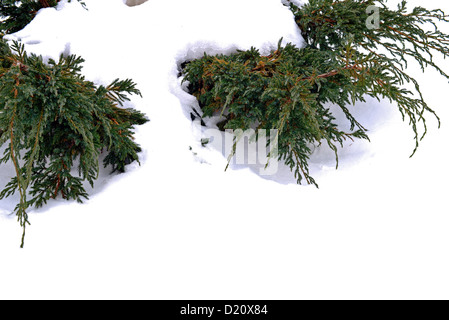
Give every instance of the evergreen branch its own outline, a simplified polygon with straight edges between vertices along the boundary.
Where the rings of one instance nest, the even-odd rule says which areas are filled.
[[[25,186],[21,172],[15,152],[14,147],[14,123],[16,116],[17,103],[15,104],[10,124],[10,149],[11,157],[15,170],[18,183],[17,185],[19,190],[20,196],[20,201],[16,208],[17,212],[18,221],[20,224],[23,230],[21,244],[22,249],[24,245],[24,240],[26,229],[26,225],[29,224],[28,217],[26,210],[27,209],[26,202],[26,191]]]
[[[33,20],[39,10],[45,8],[55,7],[61,0],[24,0],[20,1],[12,0],[1,0],[0,5],[0,16],[3,20],[0,24],[0,32],[7,34],[16,32],[22,29]],[[77,0],[82,6],[86,9],[85,3],[81,0]],[[70,2],[72,0],[67,0]]]
[[[82,58],[74,56],[61,56],[59,62],[51,60],[46,65],[40,56],[28,55],[21,44],[14,42],[10,47],[0,38],[0,146],[10,141],[8,146],[0,163],[13,162],[16,174],[0,193],[0,200],[12,195],[18,190],[21,198],[14,211],[23,230],[21,248],[24,243],[29,208],[34,207],[39,208],[50,200],[60,196],[64,199],[81,202],[89,197],[82,182],[87,181],[93,187],[99,173],[99,153],[105,149],[108,151],[103,164],[112,166],[113,171],[124,171],[127,164],[138,160],[140,146],[133,141],[133,127],[148,122],[143,113],[130,109],[121,109],[115,104],[129,99],[126,94],[140,93],[131,80],[115,80],[108,90],[101,86],[97,88],[93,83],[85,80],[80,74]],[[78,176],[72,173],[75,163],[78,159]],[[109,95],[110,91],[115,95],[113,100]]]
[[[384,0],[311,0],[300,8],[290,2],[290,7],[307,45],[301,50],[288,43],[284,48],[279,41],[278,49],[267,56],[261,56],[255,48],[227,56],[221,55],[210,57],[206,55],[202,58],[185,64],[184,73],[190,93],[197,97],[205,118],[219,113],[226,118],[220,128],[246,130],[253,127],[278,130],[279,150],[278,155],[294,173],[299,184],[303,178],[310,184],[317,184],[309,174],[307,162],[312,151],[310,146],[320,145],[323,139],[335,153],[337,169],[339,160],[337,145],[348,139],[369,139],[364,128],[350,112],[350,105],[360,101],[364,102],[367,95],[378,99],[385,98],[396,104],[404,120],[408,121],[414,133],[415,146],[412,157],[427,132],[426,114],[434,115],[440,127],[441,120],[425,101],[418,81],[405,72],[410,58],[416,60],[423,71],[429,66],[435,69],[445,78],[449,80],[449,76],[434,60],[434,54],[439,53],[444,57],[449,56],[449,35],[439,32],[437,22],[449,22],[449,17],[441,10],[429,10],[419,7],[408,12],[405,1],[399,4],[397,10],[388,9]],[[328,103],[339,105],[351,125],[351,132],[339,130],[335,122],[335,118],[325,106]],[[380,14],[379,29],[369,29],[367,25],[369,7],[377,4]],[[408,83],[414,85],[414,92],[401,87]],[[425,25],[433,26],[435,31],[425,31]],[[230,157],[235,153],[235,145]]]

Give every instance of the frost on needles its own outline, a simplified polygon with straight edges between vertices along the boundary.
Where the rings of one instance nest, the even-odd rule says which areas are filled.
[[[278,129],[278,160],[284,161],[294,173],[298,183],[305,179],[307,183],[319,186],[309,173],[308,160],[315,146],[325,142],[335,153],[338,168],[337,146],[347,139],[368,139],[367,130],[350,113],[350,106],[369,97],[388,100],[397,105],[403,117],[412,127],[416,144],[412,156],[427,132],[426,115],[435,116],[439,124],[439,118],[424,100],[418,82],[406,72],[408,60],[415,60],[423,71],[428,67],[435,68],[445,79],[449,77],[433,60],[433,54],[438,53],[445,57],[449,55],[449,35],[438,30],[438,23],[448,22],[449,17],[440,10],[430,10],[420,7],[408,10],[406,1],[402,1],[395,10],[388,9],[384,0],[311,0],[301,8],[288,1],[289,5],[307,45],[302,49],[290,44],[281,47],[281,40],[277,50],[264,57],[255,48],[230,55],[209,56],[187,63],[183,71],[189,90],[198,100],[205,118],[217,114],[224,116],[224,121],[218,126],[222,129],[257,129]],[[339,129],[330,110],[325,106],[329,103],[339,106],[350,123],[352,131],[346,132]],[[368,24],[373,7],[377,9],[379,20],[374,27]],[[408,83],[414,90],[406,89]]]
[[[22,246],[28,219],[27,210],[32,207],[41,207],[51,199],[59,197],[80,202],[88,198],[83,182],[93,185],[98,176],[100,167],[99,157],[102,152],[106,153],[103,165],[112,167],[112,171],[123,172],[127,164],[138,160],[141,149],[133,139],[133,125],[142,125],[148,121],[143,114],[130,108],[126,109],[119,106],[128,99],[127,94],[141,94],[132,80],[115,80],[108,86],[95,86],[93,82],[86,81],[80,72],[83,59],[74,55],[66,56],[61,55],[58,61],[51,60],[44,64],[42,57],[33,54],[28,55],[21,44],[15,42],[10,46],[1,39],[0,44],[0,147],[4,147],[4,152],[0,159],[0,165],[9,162],[14,166],[15,176],[0,193],[0,199],[11,196],[17,192],[21,198],[14,211],[23,229]]]

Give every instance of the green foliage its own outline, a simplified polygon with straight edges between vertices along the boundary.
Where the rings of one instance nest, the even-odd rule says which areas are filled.
[[[51,60],[45,64],[41,56],[29,55],[25,52],[23,46],[16,42],[10,47],[2,40],[0,44],[0,146],[6,147],[0,163],[12,162],[15,169],[15,176],[6,186],[0,194],[0,200],[19,192],[20,201],[15,208],[15,212],[24,231],[28,221],[27,209],[31,207],[40,207],[56,197],[81,202],[89,197],[83,185],[84,180],[93,186],[100,170],[99,155],[105,151],[104,166],[111,166],[113,171],[123,172],[127,164],[138,160],[138,153],[142,150],[133,140],[133,126],[143,124],[148,121],[142,113],[119,106],[129,99],[128,94],[141,94],[131,80],[116,80],[108,86],[96,87],[92,82],[86,81],[80,73],[83,59],[75,56],[61,56],[58,62]]]
[[[20,1],[12,0],[0,0],[0,17],[4,19],[0,25],[0,32],[7,34],[16,32],[24,28],[28,23],[32,21],[38,11],[43,8],[55,7],[60,0],[24,0]],[[83,5],[84,7],[84,3],[80,0],[77,0]]]
[[[405,0],[394,10],[388,9],[382,0],[311,0],[301,8],[291,4],[291,9],[307,43],[301,50],[290,43],[283,47],[280,42],[277,50],[264,57],[255,49],[230,55],[206,56],[186,64],[184,81],[189,82],[189,91],[197,97],[206,118],[218,113],[224,117],[221,129],[279,129],[278,160],[283,160],[294,172],[299,184],[304,179],[310,184],[318,185],[309,174],[308,161],[314,147],[324,141],[335,153],[338,167],[337,146],[347,139],[368,139],[367,130],[351,115],[349,106],[370,96],[379,99],[388,99],[397,105],[404,118],[408,120],[414,131],[416,144],[413,154],[427,131],[425,114],[436,115],[423,99],[418,82],[405,72],[407,59],[414,58],[423,70],[429,66],[438,70],[443,77],[449,79],[448,75],[433,62],[433,54],[439,51],[445,58],[449,52],[449,36],[439,31],[436,26],[437,21],[448,22],[448,17],[440,10],[431,11],[418,7],[408,13]],[[345,132],[339,129],[328,107],[329,103],[339,106],[351,125],[351,132]],[[367,26],[371,5],[377,5],[380,19],[378,28],[374,29]],[[433,27],[429,32],[424,29],[428,26]],[[409,83],[414,90],[406,89]],[[418,128],[422,124],[422,131]]]

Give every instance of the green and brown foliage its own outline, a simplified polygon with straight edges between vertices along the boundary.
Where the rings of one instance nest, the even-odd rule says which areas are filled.
[[[0,0],[0,17],[3,21],[0,25],[0,32],[5,34],[12,33],[16,32],[24,28],[28,23],[32,21],[38,11],[43,8],[55,7],[61,0],[24,0],[20,1],[12,0]],[[84,7],[84,3],[80,0],[77,0],[83,5]]]
[[[61,55],[59,61],[50,60],[45,64],[41,56],[28,55],[21,44],[15,42],[10,46],[1,39],[0,44],[0,146],[5,150],[0,160],[0,164],[9,162],[13,164],[15,176],[6,186],[0,194],[0,199],[19,193],[20,201],[14,210],[22,227],[24,236],[28,218],[27,210],[32,207],[41,207],[51,199],[59,197],[80,202],[89,197],[83,183],[88,182],[92,187],[100,171],[99,157],[101,153],[105,152],[104,166],[111,166],[113,171],[123,172],[127,164],[138,160],[138,153],[142,150],[133,140],[133,127],[148,122],[143,114],[130,108],[126,109],[120,106],[128,99],[127,94],[141,94],[131,80],[116,80],[108,86],[97,86],[86,80],[80,73],[83,60],[79,57]]]
[[[419,7],[409,11],[404,0],[395,10],[388,9],[384,0],[311,0],[301,8],[291,4],[291,10],[306,42],[304,49],[290,44],[282,46],[280,41],[277,50],[264,57],[255,49],[229,55],[207,56],[188,63],[184,69],[185,81],[189,82],[189,91],[198,98],[205,118],[218,113],[224,117],[221,129],[279,129],[278,157],[290,167],[299,183],[304,179],[310,184],[318,185],[309,173],[308,161],[314,147],[324,142],[334,151],[338,162],[337,146],[347,139],[368,139],[367,131],[350,112],[351,105],[370,97],[389,100],[397,105],[404,118],[409,122],[415,135],[416,149],[427,131],[425,116],[430,114],[440,120],[423,99],[418,81],[406,73],[408,60],[415,60],[423,70],[428,67],[434,67],[445,79],[449,77],[433,60],[433,54],[438,53],[445,57],[449,55],[449,36],[437,29],[437,22],[448,22],[448,17],[440,10],[429,10]],[[339,129],[329,108],[329,103],[339,106],[350,123],[352,131],[346,132]],[[376,29],[368,24],[374,5],[379,14]]]

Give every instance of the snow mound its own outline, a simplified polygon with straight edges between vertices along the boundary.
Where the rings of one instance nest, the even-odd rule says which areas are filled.
[[[132,163],[125,174],[110,176],[104,170],[89,201],[82,205],[63,201],[52,201],[49,206],[32,214],[24,251],[18,252],[20,231],[14,218],[2,213],[0,224],[0,251],[5,252],[0,291],[0,297],[17,298],[139,298],[260,299],[330,297],[385,297],[385,288],[392,288],[386,295],[432,293],[448,286],[446,248],[449,240],[445,181],[449,179],[446,147],[448,132],[445,128],[438,132],[432,129],[414,159],[407,159],[413,147],[412,133],[393,106],[373,101],[353,107],[361,123],[370,129],[371,144],[356,141],[340,152],[340,168],[336,172],[333,152],[319,147],[311,160],[311,172],[322,188],[292,184],[290,172],[282,168],[272,180],[262,178],[246,165],[224,172],[227,158],[215,149],[201,147],[199,127],[191,122],[189,115],[196,102],[181,86],[178,76],[180,63],[209,54],[230,53],[255,47],[265,54],[274,49],[280,39],[301,46],[303,41],[289,9],[279,0],[150,0],[138,6],[128,7],[123,0],[85,0],[87,11],[76,1],[62,0],[57,8],[43,9],[25,29],[8,37],[23,41],[27,51],[56,59],[61,53],[81,55],[85,60],[83,72],[89,80],[105,85],[116,78],[133,78],[144,97],[134,97],[129,104],[145,113],[152,121],[136,129],[136,140],[142,145],[141,166]],[[423,91],[446,124],[449,116],[444,104],[445,83],[435,81],[432,74],[423,78]],[[0,174],[0,185],[4,185],[13,173],[3,165]],[[0,201],[0,212],[12,210],[12,202]],[[427,269],[426,282],[415,279]],[[28,277],[4,277],[12,271]]]

